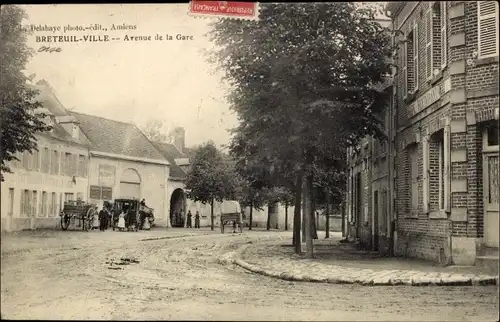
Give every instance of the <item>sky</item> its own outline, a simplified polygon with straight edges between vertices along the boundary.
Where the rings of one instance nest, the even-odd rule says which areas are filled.
[[[164,120],[167,126],[184,126],[186,134],[186,145],[190,147],[211,139],[219,145],[228,143],[230,136],[227,130],[237,125],[237,118],[230,109],[225,97],[228,92],[214,66],[207,62],[203,50],[213,47],[205,34],[210,30],[209,23],[215,18],[196,18],[188,15],[188,4],[128,5],[115,4],[105,5],[69,5],[22,5],[29,16],[24,25],[61,26],[61,31],[35,31],[28,37],[28,45],[37,51],[27,66],[27,73],[36,75],[34,80],[45,79],[50,83],[59,99],[66,108],[79,112],[142,125],[152,119]],[[77,42],[57,43],[37,42],[37,36],[75,36],[79,39],[87,35],[107,35],[111,38],[119,36],[120,40],[105,42]],[[108,31],[64,31],[65,27],[87,26],[99,24]],[[151,36],[153,41],[124,41],[124,35],[135,36]],[[136,30],[121,30],[111,31],[112,24],[119,25],[136,25]],[[43,46],[60,48],[60,52],[37,52]],[[173,36],[173,40],[154,41],[155,34]],[[174,40],[177,34],[192,36],[194,40]]]

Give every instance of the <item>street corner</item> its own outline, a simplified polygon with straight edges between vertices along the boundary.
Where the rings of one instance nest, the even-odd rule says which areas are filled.
[[[448,272],[435,272],[401,269],[391,269],[382,265],[376,268],[368,269],[362,266],[356,267],[352,265],[357,262],[343,261],[344,265],[340,264],[335,265],[325,264],[313,259],[306,259],[301,256],[293,256],[293,250],[281,247],[275,241],[245,245],[232,255],[232,263],[254,273],[289,281],[296,281],[335,284],[356,284],[366,286],[395,286],[399,285],[416,286],[463,286],[498,285],[498,276],[463,274]]]

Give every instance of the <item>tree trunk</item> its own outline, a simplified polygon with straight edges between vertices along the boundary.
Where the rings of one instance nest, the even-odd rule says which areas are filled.
[[[301,201],[302,191],[302,173],[298,173],[296,179],[295,190],[294,213],[294,222],[293,226],[294,240],[293,240],[295,247],[295,253],[300,254],[301,252],[301,205],[302,199]]]
[[[311,233],[312,239],[318,239],[317,230],[317,226],[319,221],[318,219],[318,215],[316,211],[315,196],[314,197],[312,186],[310,192],[311,208],[310,212],[311,216],[311,229],[312,229]]]
[[[250,205],[249,223],[249,230],[252,230],[253,220],[253,202],[251,202]]]
[[[302,203],[301,207],[302,209],[302,240],[305,241],[306,231],[306,221],[305,217],[307,212],[306,208],[307,208],[306,204],[306,200],[308,200],[308,196],[307,187],[305,187],[306,182],[305,180],[302,194]]]
[[[329,217],[330,211],[330,194],[327,188],[326,191],[327,195],[326,202],[326,215],[325,237],[327,239],[329,238],[329,234],[330,216]]]
[[[289,230],[288,229],[288,203],[289,202],[285,201],[285,231]]]
[[[266,207],[268,208],[267,221],[266,226],[266,230],[270,230],[270,224],[271,210],[271,206],[269,205]]]
[[[211,231],[214,231],[214,200],[212,197],[211,204]]]
[[[307,258],[313,258],[313,243],[312,234],[313,228],[312,226],[313,222],[312,222],[314,214],[312,212],[312,200],[311,196],[312,194],[313,176],[311,167],[309,167],[305,182],[304,193],[305,200],[304,201],[304,211],[305,227],[306,255]]]

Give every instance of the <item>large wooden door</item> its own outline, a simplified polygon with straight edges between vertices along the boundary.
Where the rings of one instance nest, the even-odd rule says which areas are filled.
[[[488,247],[499,247],[499,156],[498,133],[498,127],[496,131],[490,128],[485,131],[483,139],[483,189],[484,211],[484,244]]]

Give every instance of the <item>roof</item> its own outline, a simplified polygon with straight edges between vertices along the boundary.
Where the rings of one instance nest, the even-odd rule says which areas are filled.
[[[34,112],[39,113],[44,113],[48,116],[52,117],[68,115],[64,107],[55,95],[53,91],[44,86],[36,85],[29,85],[30,88],[39,91],[35,98],[39,102],[43,105]],[[66,130],[53,119],[51,123],[52,131],[48,132],[42,132],[38,134],[50,137],[70,143],[82,145],[82,143],[75,140],[72,137]]]
[[[164,157],[169,161],[170,165],[170,177],[178,179],[186,179],[186,174],[179,165],[176,164],[175,159],[185,158],[185,155],[178,150],[173,144],[157,142],[152,142],[158,151],[161,152]]]
[[[157,160],[166,160],[163,156],[137,127],[133,124],[106,119],[101,117],[69,111],[70,115],[74,116],[78,123],[80,128],[90,141],[92,150],[140,158],[145,158]]]
[[[48,87],[45,85],[38,84],[36,85],[29,85],[29,87],[35,90],[39,91],[38,95],[36,96],[36,100],[43,104],[43,107],[46,108],[56,116],[63,116],[68,115],[67,111],[62,104],[58,99],[52,89],[52,88]]]
[[[391,12],[391,16],[393,16],[393,17],[399,13],[406,3],[405,1],[394,1],[388,3],[385,8],[387,11]]]

